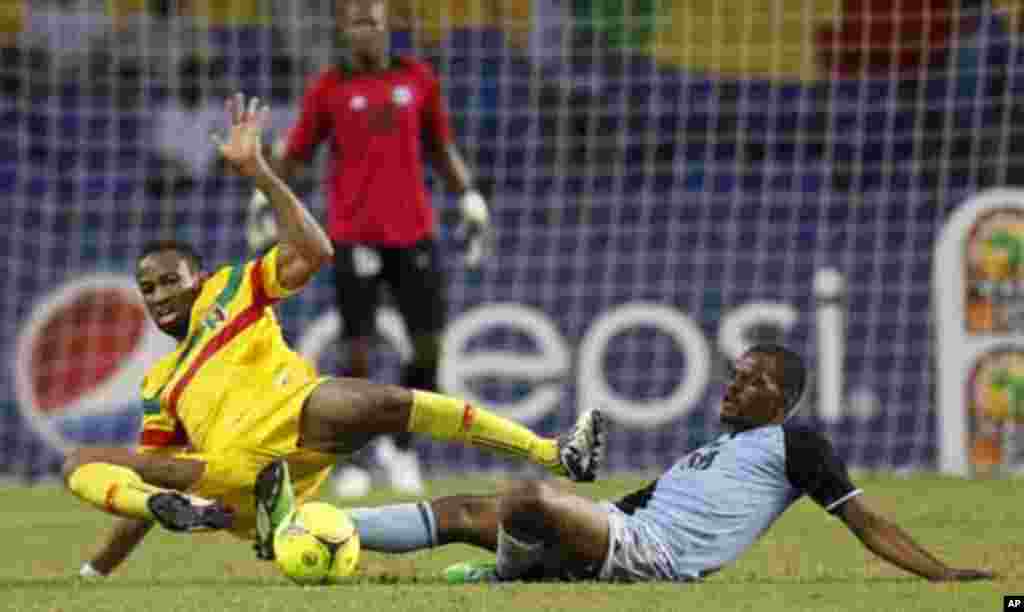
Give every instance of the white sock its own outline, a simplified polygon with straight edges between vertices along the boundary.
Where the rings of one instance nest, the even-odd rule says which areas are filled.
[[[391,553],[404,553],[437,546],[437,523],[430,504],[426,502],[420,502],[365,508],[352,508],[346,509],[355,524],[360,537],[361,545],[364,549]]]
[[[505,580],[514,580],[522,576],[542,562],[544,558],[545,546],[543,542],[527,542],[512,536],[499,524],[498,531],[497,554],[497,561],[496,570],[499,577]]]

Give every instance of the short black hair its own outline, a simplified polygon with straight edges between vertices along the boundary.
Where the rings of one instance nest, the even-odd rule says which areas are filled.
[[[787,417],[797,405],[802,397],[806,385],[807,371],[803,359],[798,353],[781,345],[770,343],[758,343],[749,348],[746,352],[768,355],[778,358],[782,368],[782,389],[785,401],[785,413]]]
[[[137,263],[146,257],[153,254],[168,251],[175,251],[187,260],[194,271],[198,272],[203,270],[203,258],[191,244],[182,241],[174,240],[155,240],[146,244],[140,252],[136,260]]]

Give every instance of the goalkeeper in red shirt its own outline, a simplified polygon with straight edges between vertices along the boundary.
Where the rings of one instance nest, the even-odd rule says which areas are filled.
[[[287,136],[274,167],[286,180],[308,161],[321,143],[329,141],[327,230],[335,248],[335,286],[349,357],[349,376],[367,378],[381,285],[386,285],[412,339],[413,359],[403,367],[401,385],[432,391],[436,386],[441,339],[446,313],[445,285],[434,237],[435,217],[425,182],[425,161],[429,161],[449,191],[458,194],[462,219],[459,231],[467,240],[466,264],[479,266],[487,248],[489,219],[487,203],[473,185],[472,175],[455,144],[438,78],[427,63],[411,57],[390,54],[387,3],[383,0],[338,0],[337,9],[338,29],[347,49],[336,62],[313,79],[305,91],[299,117]],[[383,439],[377,453],[389,473],[392,486],[406,493],[419,493],[422,487],[418,462],[406,435],[394,440]],[[247,230],[250,247],[261,252],[273,243],[277,235],[265,196],[257,192],[252,199]],[[341,469],[338,493],[355,497],[367,493],[370,475],[356,465]]]

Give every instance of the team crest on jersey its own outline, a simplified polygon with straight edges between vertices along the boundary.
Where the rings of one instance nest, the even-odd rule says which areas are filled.
[[[405,85],[399,85],[394,88],[392,95],[393,102],[399,106],[404,106],[409,104],[412,99],[412,93],[410,88]]]
[[[227,320],[228,316],[226,309],[219,304],[214,304],[206,313],[203,319],[203,325],[210,330],[214,329]]]
[[[359,111],[364,110],[367,106],[367,100],[365,96],[359,95],[350,99],[349,106],[351,110],[355,111]]]

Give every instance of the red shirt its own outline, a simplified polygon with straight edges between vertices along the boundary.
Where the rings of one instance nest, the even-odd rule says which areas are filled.
[[[318,145],[330,136],[328,232],[333,241],[396,246],[410,245],[432,234],[435,220],[424,180],[424,165],[421,152],[421,138],[425,136],[443,147],[451,141],[451,130],[438,79],[427,63],[409,57],[401,57],[388,70],[372,73],[348,73],[335,66],[319,74],[305,92],[300,117],[288,136],[287,157],[308,160]]]

